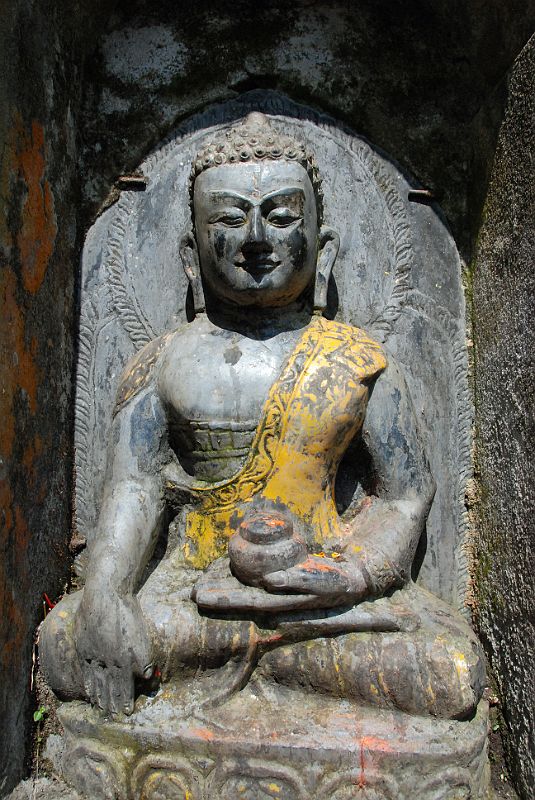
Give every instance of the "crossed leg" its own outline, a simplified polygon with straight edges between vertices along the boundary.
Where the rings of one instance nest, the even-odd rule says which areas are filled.
[[[352,632],[288,642],[288,627],[279,647],[277,638],[250,619],[216,619],[201,615],[190,598],[191,588],[198,576],[196,572],[184,569],[177,572],[168,564],[160,564],[140,591],[138,597],[154,644],[154,659],[164,681],[218,668],[232,660],[237,661],[256,651],[256,675],[260,678],[370,705],[395,708],[413,714],[462,719],[472,714],[482,694],[485,676],[484,659],[480,645],[468,625],[445,604],[429,593],[413,585],[372,603],[394,615],[410,612],[419,620],[417,629],[411,632]],[[61,699],[86,699],[73,633],[75,616],[84,590],[63,599],[49,615],[41,628],[40,643],[41,662],[52,689]]]

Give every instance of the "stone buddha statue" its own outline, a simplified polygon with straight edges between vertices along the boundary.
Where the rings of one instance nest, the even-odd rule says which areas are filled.
[[[147,344],[126,367],[120,382],[114,415],[104,496],[84,589],[66,596],[48,616],[41,630],[40,657],[50,685],[61,700],[83,700],[115,718],[133,714],[137,696],[211,675],[205,695],[237,691],[250,681],[418,716],[462,720],[472,717],[483,692],[484,664],[481,648],[469,627],[449,606],[413,582],[410,571],[435,491],[410,397],[400,368],[364,330],[324,317],[330,273],[340,245],[337,233],[323,225],[321,180],[313,157],[303,142],[275,132],[264,115],[256,113],[218,135],[195,157],[190,180],[192,229],[182,236],[181,255],[193,296],[194,319]],[[336,494],[348,465],[359,475],[360,491],[345,509]]]

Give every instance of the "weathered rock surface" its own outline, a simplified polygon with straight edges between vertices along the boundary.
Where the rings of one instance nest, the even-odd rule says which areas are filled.
[[[507,83],[507,108],[500,132],[476,256],[473,289],[473,304],[475,343],[476,460],[479,495],[477,503],[476,580],[476,614],[480,632],[489,652],[491,664],[503,702],[506,747],[518,787],[524,798],[531,798],[535,781],[535,534],[535,491],[533,473],[533,454],[535,450],[535,272],[533,267],[535,247],[535,41],[533,37],[516,61]]]

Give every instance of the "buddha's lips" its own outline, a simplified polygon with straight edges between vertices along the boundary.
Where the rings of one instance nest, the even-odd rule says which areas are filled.
[[[270,272],[280,265],[281,261],[259,256],[258,258],[249,258],[235,261],[236,266],[248,272],[254,273],[255,272]]]

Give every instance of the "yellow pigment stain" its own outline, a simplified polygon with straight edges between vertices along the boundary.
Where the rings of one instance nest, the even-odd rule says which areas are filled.
[[[270,791],[277,793],[280,793],[280,786],[274,783],[270,783],[269,786]]]
[[[60,618],[65,619],[69,616],[68,615],[65,611],[59,611],[58,614]]]
[[[370,690],[373,695],[378,696],[379,696],[379,691],[377,687],[373,684],[370,684]]]
[[[456,651],[454,654],[454,662],[459,678],[462,677],[468,673],[468,667],[465,656],[462,652]]]
[[[390,694],[389,689],[384,677],[384,674],[381,670],[378,674],[378,681],[380,685],[384,695],[388,697]]]

